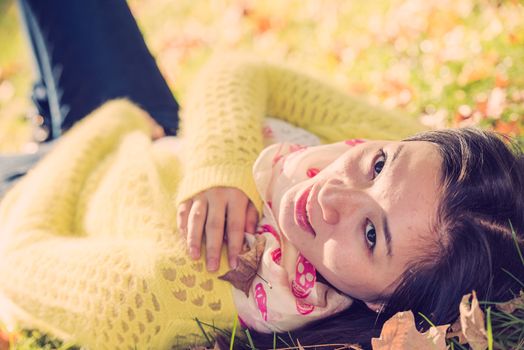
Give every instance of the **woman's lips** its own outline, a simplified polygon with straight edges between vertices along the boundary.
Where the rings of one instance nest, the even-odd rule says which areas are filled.
[[[299,198],[296,203],[295,208],[295,220],[299,227],[315,236],[317,235],[314,230],[309,221],[306,208],[309,195],[312,188],[310,187],[304,191]]]

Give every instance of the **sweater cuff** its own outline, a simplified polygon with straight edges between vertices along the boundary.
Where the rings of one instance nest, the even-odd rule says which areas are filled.
[[[215,187],[229,187],[236,188],[244,192],[247,196],[254,204],[260,216],[262,212],[262,201],[258,193],[252,172],[252,168],[244,165],[220,165],[208,166],[198,169],[186,172],[184,178],[180,184],[177,197],[177,205],[203,191]]]

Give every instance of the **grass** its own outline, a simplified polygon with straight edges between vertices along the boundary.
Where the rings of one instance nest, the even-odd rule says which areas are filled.
[[[171,88],[183,105],[185,92],[196,71],[213,52],[237,50],[249,51],[260,57],[286,61],[296,67],[311,70],[333,81],[350,93],[362,95],[374,102],[400,109],[434,127],[476,125],[514,136],[524,145],[524,112],[524,7],[520,1],[487,0],[433,1],[400,0],[367,2],[353,1],[262,1],[220,0],[208,3],[183,0],[174,2],[167,0],[130,0],[129,4],[138,21],[146,40]],[[0,40],[3,44],[0,53],[0,131],[0,152],[24,151],[31,138],[30,124],[24,119],[29,109],[30,70],[29,56],[18,25],[14,0],[0,0]]]

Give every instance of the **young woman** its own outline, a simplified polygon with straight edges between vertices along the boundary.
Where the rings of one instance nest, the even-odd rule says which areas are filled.
[[[251,286],[252,298],[246,297],[237,291],[234,295],[240,317],[250,328],[260,331],[254,337],[256,347],[272,348],[273,332],[297,326],[304,315],[318,315],[321,319],[292,332],[304,344],[355,342],[369,345],[370,338],[379,336],[382,323],[401,310],[414,310],[419,329],[430,327],[418,313],[425,315],[435,324],[451,323],[457,316],[460,297],[474,289],[481,300],[501,301],[511,299],[521,289],[524,270],[518,251],[523,249],[524,161],[521,151],[499,135],[474,129],[457,129],[425,132],[406,138],[402,142],[350,140],[329,145],[309,148],[286,144],[273,145],[259,155],[253,171],[257,189],[264,202],[264,220],[271,218],[279,239],[273,239],[273,230],[265,228],[257,230],[268,238],[258,275]],[[415,123],[360,103],[314,79],[285,68],[247,60],[229,58],[210,64],[196,83],[188,107],[187,116],[202,118],[200,125],[213,124],[213,115],[231,116],[237,120],[251,120],[253,115],[272,115],[314,132],[328,142],[364,135],[393,132],[398,135]],[[217,189],[200,188],[192,193],[181,187],[178,200],[184,200],[179,208],[179,227],[187,234],[189,250],[194,245],[197,249],[205,230],[208,262],[214,258],[213,247],[221,247],[222,230],[214,228],[214,222],[220,228],[224,226],[224,211],[226,218],[244,216],[227,212],[227,200],[217,195]],[[193,158],[195,168],[207,169],[226,160],[226,152],[199,160]],[[308,263],[317,283],[308,285],[300,282]],[[235,232],[226,221],[227,243],[231,259]],[[278,133],[302,139],[301,144],[316,144],[300,132],[288,131]],[[209,91],[223,92],[227,97],[220,101]],[[283,279],[288,294],[274,287]],[[261,304],[256,296],[264,288],[265,300]],[[198,149],[199,138],[191,138],[192,149]],[[279,247],[281,252],[275,260],[273,252]],[[250,135],[245,131],[256,126],[246,126],[241,135]],[[249,228],[249,206],[245,225]],[[249,187],[239,187],[248,195]],[[266,127],[266,134],[276,132]],[[226,182],[218,185],[232,186]]]
[[[257,347],[264,348],[265,332],[272,343],[272,332],[300,328],[294,334],[304,344],[329,341],[367,343],[380,332],[380,324],[397,311],[409,309],[424,314],[437,324],[454,321],[462,295],[474,289],[481,300],[503,301],[518,293],[520,285],[506,270],[521,280],[524,276],[516,245],[522,249],[523,159],[494,134],[469,129],[426,132],[400,142],[347,140],[354,133],[376,132],[368,124],[373,123],[379,135],[408,128],[411,122],[357,101],[315,79],[281,66],[230,57],[216,60],[205,68],[189,96],[178,144],[151,141],[151,128],[145,113],[124,100],[107,103],[63,136],[54,150],[7,195],[0,206],[2,297],[13,318],[94,348],[164,348],[187,345],[203,338],[194,319],[228,329],[237,313],[247,326],[261,333],[255,336]],[[189,242],[198,242],[204,229],[207,243],[215,241],[213,226],[215,209],[225,216],[217,228],[225,227],[229,251],[235,233],[230,222],[232,215],[250,218],[246,199],[235,212],[233,203],[219,206],[199,204],[198,197],[218,189],[227,187],[242,191],[258,210],[263,200],[266,211],[257,230],[265,238],[258,274],[244,292],[217,278],[228,271],[224,249],[218,271],[212,265],[207,272],[201,261],[191,262],[176,231],[175,203],[189,203],[188,230]],[[313,131],[326,141],[346,140],[338,144],[306,148],[290,144],[276,144],[258,156],[263,147],[263,117],[267,114]],[[315,139],[295,127],[273,123],[265,130],[266,138],[300,138],[312,143]],[[214,252],[206,247],[208,261]],[[258,155],[253,177],[251,167]],[[197,223],[204,216],[205,227]]]

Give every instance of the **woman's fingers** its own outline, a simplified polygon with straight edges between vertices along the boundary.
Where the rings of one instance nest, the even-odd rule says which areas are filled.
[[[242,249],[244,238],[244,232],[246,216],[246,209],[248,205],[248,198],[241,192],[237,190],[239,192],[234,194],[234,198],[228,202],[227,211],[227,222],[226,226],[228,249],[228,258],[230,267],[235,268],[237,264],[237,259]]]
[[[225,237],[228,247],[228,257],[230,268],[236,268],[238,256],[242,252],[245,230],[254,234],[258,218],[257,210],[242,191],[234,188],[216,187],[205,191],[180,204],[177,210],[177,223],[179,231],[186,236],[190,256],[194,259],[199,259],[204,233],[206,238],[206,263],[208,271],[215,271],[219,268],[222,245]]]
[[[246,213],[245,227],[245,231],[254,234],[256,229],[256,226],[258,222],[258,212],[254,204],[250,201],[249,202]]]
[[[178,206],[177,215],[177,222],[178,232],[184,236],[187,240],[187,229],[188,219],[190,211],[193,202],[190,198],[182,203]]]
[[[194,199],[190,210],[187,229],[188,231],[187,238],[187,242],[190,256],[194,259],[198,259],[200,255],[201,244],[204,226],[206,220],[207,208],[207,201],[204,196],[200,195]]]
[[[221,200],[220,195],[214,200],[209,202],[207,217],[205,226],[206,244],[206,253],[207,269],[210,271],[218,270],[224,233],[226,209],[225,201]]]

